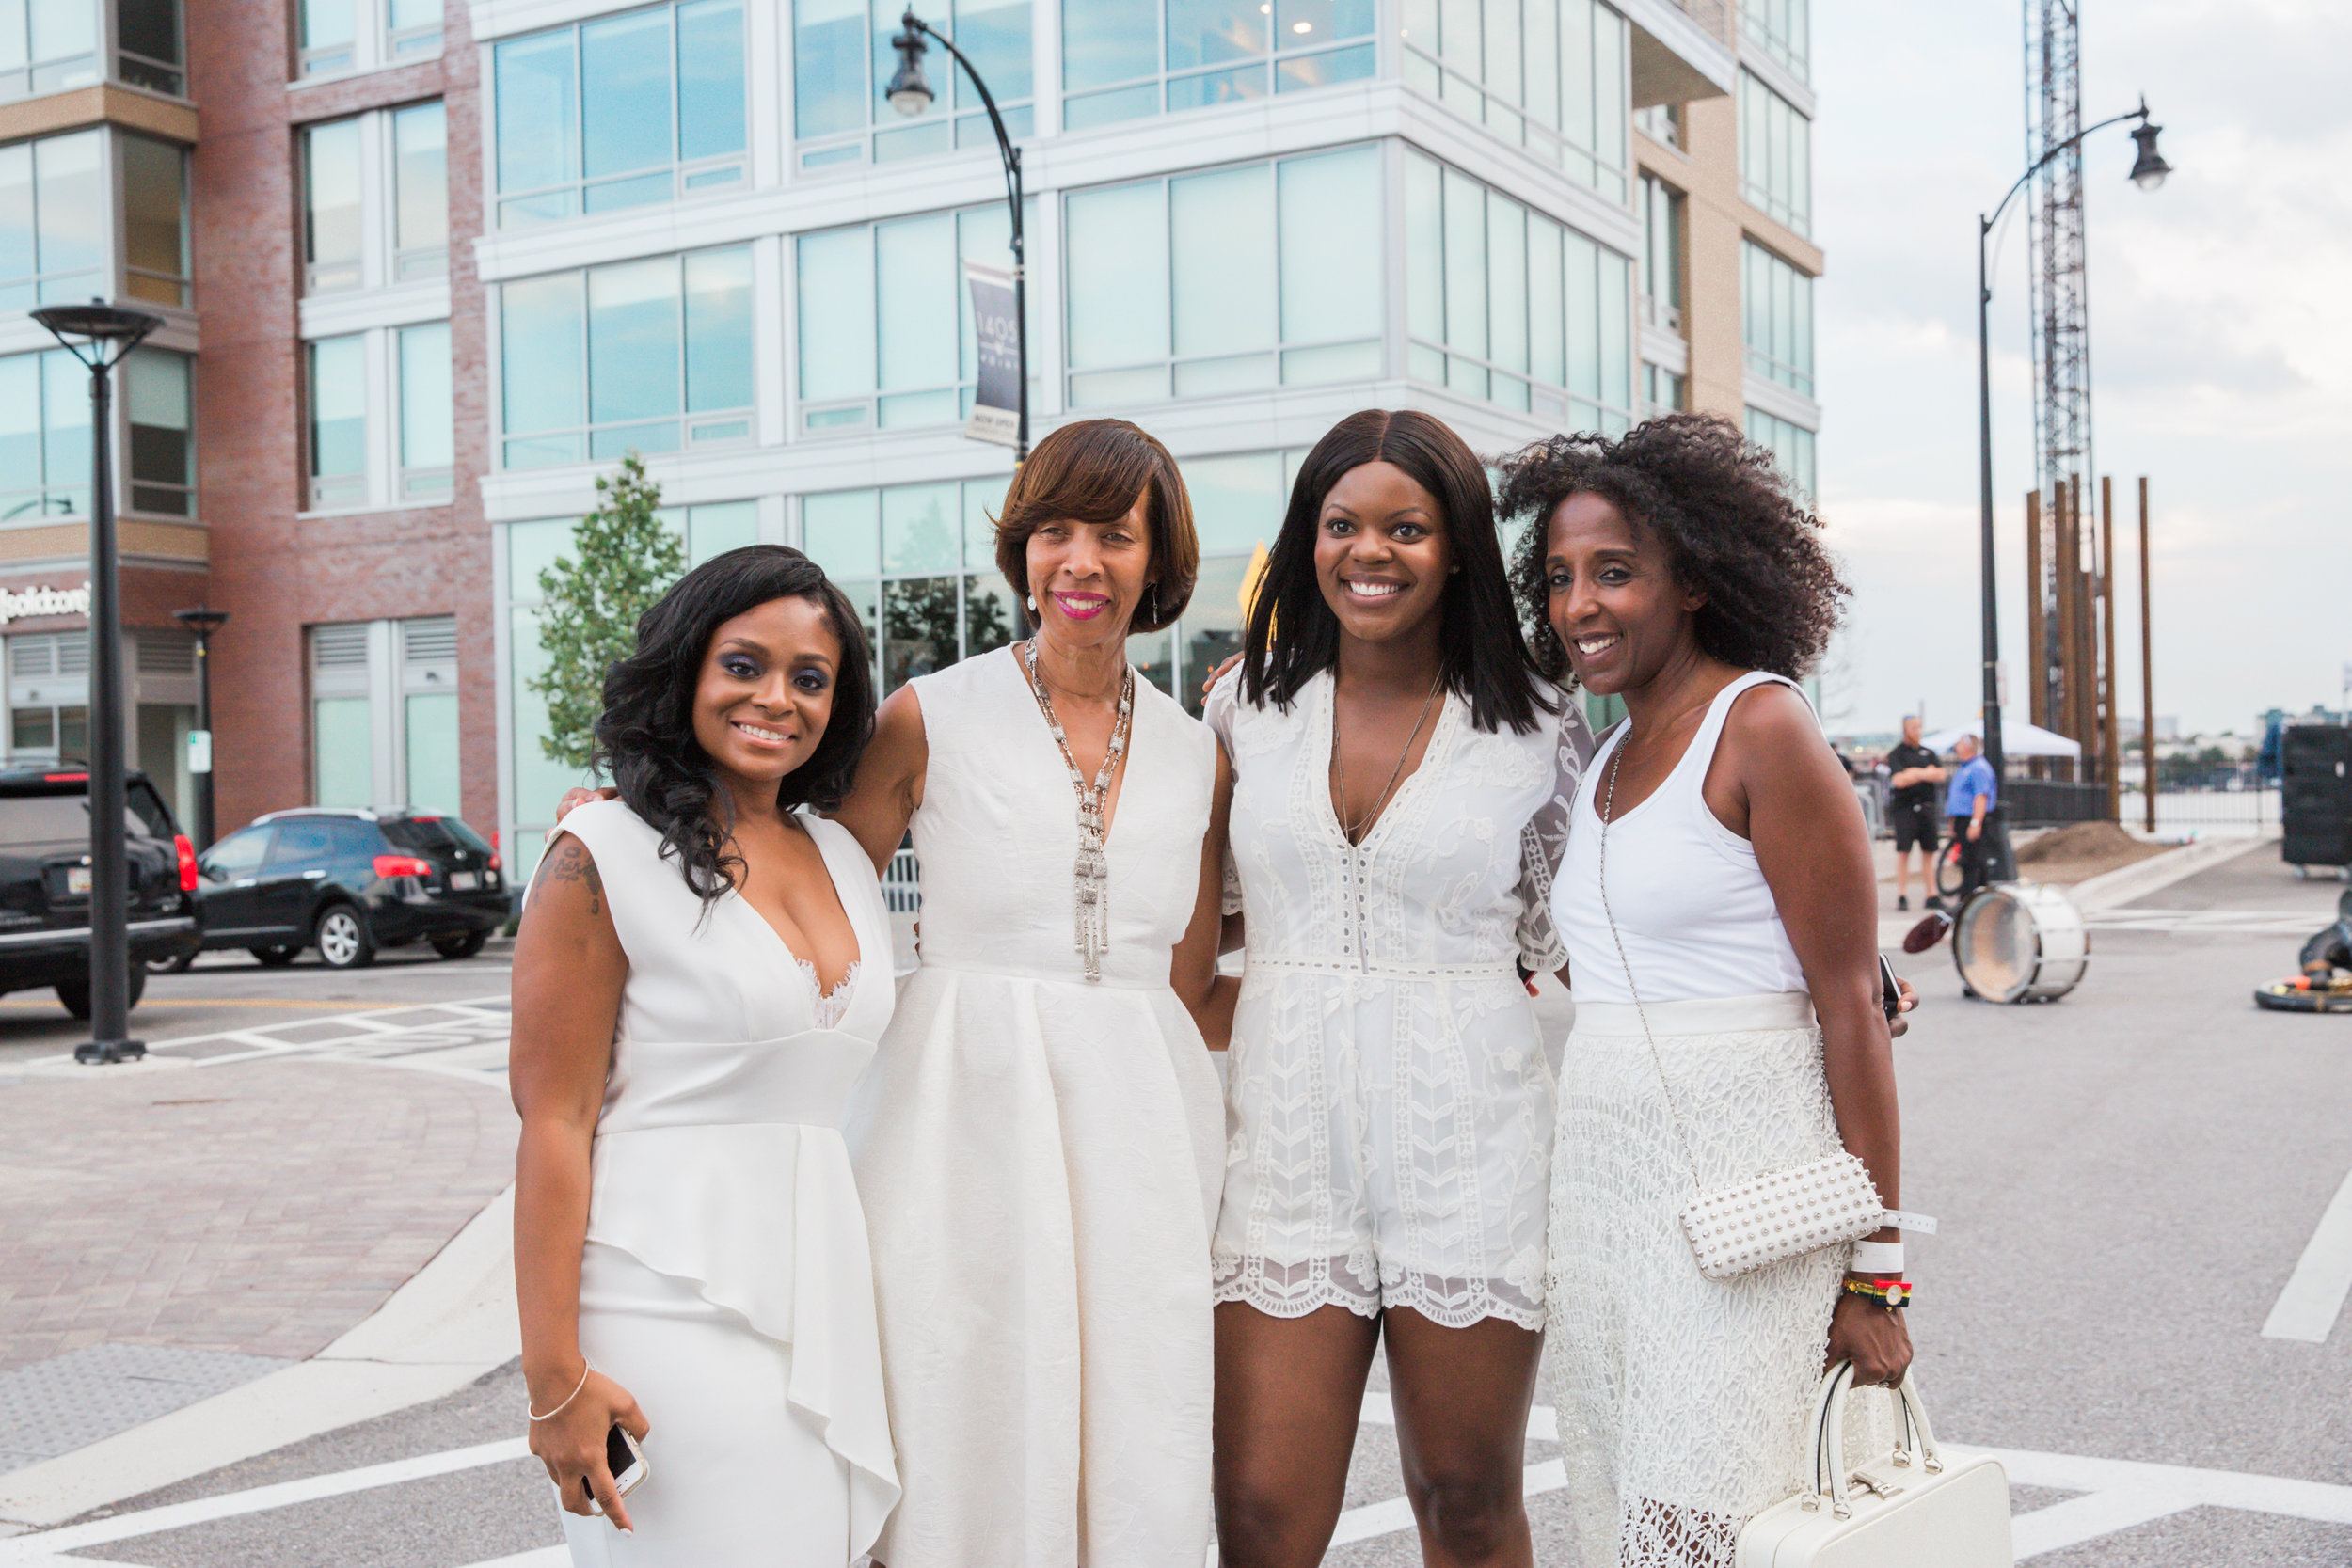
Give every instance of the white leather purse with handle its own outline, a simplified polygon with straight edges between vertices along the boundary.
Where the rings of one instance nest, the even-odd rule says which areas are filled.
[[[1805,1490],[1751,1519],[1738,1539],[1737,1568],[2013,1568],[2015,1561],[2006,1475],[1998,1462],[1987,1456],[1949,1465],[1943,1459],[1909,1375],[1891,1394],[1902,1430],[1891,1453],[1849,1471],[1845,1462],[1844,1409],[1853,1373],[1850,1363],[1840,1361],[1822,1379],[1806,1433]]]

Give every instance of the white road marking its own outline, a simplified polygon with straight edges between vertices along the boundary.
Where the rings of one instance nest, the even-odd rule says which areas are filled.
[[[2015,1557],[2019,1561],[2182,1512],[2197,1505],[2158,1492],[2119,1488],[2081,1496],[2012,1518]]]
[[[2352,1174],[2348,1174],[2326,1210],[2262,1330],[2263,1337],[2324,1344],[2352,1291]]]

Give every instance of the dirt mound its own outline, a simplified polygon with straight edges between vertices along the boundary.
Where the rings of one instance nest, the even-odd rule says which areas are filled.
[[[2079,862],[2116,859],[2129,861],[2160,851],[2158,847],[2144,844],[2112,821],[2094,821],[2071,824],[2042,833],[2018,848],[2015,858],[2021,865],[2058,862]]]

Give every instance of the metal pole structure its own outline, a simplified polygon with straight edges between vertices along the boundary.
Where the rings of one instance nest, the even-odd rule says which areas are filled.
[[[146,335],[163,324],[159,317],[93,302],[89,306],[46,308],[33,314],[91,370],[92,487],[90,542],[90,747],[87,792],[90,823],[89,978],[92,1037],[74,1051],[79,1063],[113,1063],[145,1055],[144,1044],[128,1038],[129,980],[127,856],[125,838],[126,790],[119,563],[111,465],[110,372]],[[87,354],[69,341],[84,339]]]
[[[2117,658],[2112,476],[2100,477],[2101,526],[2098,581],[2101,631],[2101,678],[2097,686],[2102,699],[2102,762],[2106,770],[2105,786],[2107,820],[2120,822],[2121,759]]]
[[[2151,835],[2156,832],[2158,774],[2155,729],[2155,707],[2153,695],[2153,654],[2151,565],[2148,479],[2144,475],[2138,479],[2139,526],[2139,572],[2143,705],[2143,785],[2145,796],[2145,829]]]
[[[214,765],[210,699],[209,640],[230,617],[227,611],[201,608],[174,611],[175,618],[194,635],[198,681],[196,728],[190,738],[190,768],[195,805],[194,846],[200,851],[209,847],[215,838]]]

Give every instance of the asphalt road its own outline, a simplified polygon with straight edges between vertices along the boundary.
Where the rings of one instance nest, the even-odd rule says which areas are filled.
[[[2009,1008],[1963,1000],[1947,949],[1899,963],[1924,997],[1915,1028],[1898,1047],[1905,1116],[1905,1207],[1938,1216],[1941,1234],[1912,1243],[1919,1385],[1947,1443],[2010,1450],[2022,1550],[2049,1568],[2204,1568],[2220,1563],[2341,1568],[2352,1559],[2352,1325],[2338,1320],[2319,1343],[2262,1333],[2298,1268],[2352,1276],[2352,1230],[2335,1255],[2313,1235],[2352,1164],[2352,1018],[2266,1014],[2250,1006],[2252,987],[2293,970],[2296,920],[2325,924],[2340,888],[2297,880],[2264,847],[2119,911],[2130,928],[2097,926],[2088,978],[2060,1004]],[[551,1505],[532,1461],[469,1449],[518,1436],[522,1391],[511,1366],[451,1398],[294,1446],[108,1510],[109,1519],[207,1497],[223,1518],[87,1545],[67,1560],[210,1568],[556,1568]],[[395,957],[372,973],[270,974],[231,960],[163,980],[139,1020],[211,1024],[199,1002],[285,996],[386,1003],[498,990],[501,961],[400,963]],[[1326,1561],[1353,1568],[1419,1563],[1413,1534],[1398,1514],[1394,1431],[1373,1418],[1359,1438],[1343,1535]],[[1572,1530],[1556,1489],[1531,1497],[1539,1563],[1572,1562]],[[263,1511],[251,1489],[307,1476],[335,1495]],[[69,1039],[55,1023],[0,1020],[0,1050],[30,1050],[30,1033]],[[408,1481],[366,1467],[437,1455],[465,1466]],[[1527,1459],[1538,1467],[1556,1451],[1538,1440]]]

